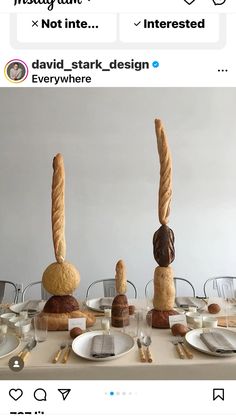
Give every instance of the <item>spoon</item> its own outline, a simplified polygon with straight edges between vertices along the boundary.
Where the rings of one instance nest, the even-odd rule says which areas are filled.
[[[152,341],[151,342],[151,337],[149,336],[143,336],[142,342],[145,347],[146,345],[146,356],[149,363],[152,363],[153,362],[152,357],[150,350],[150,346]]]

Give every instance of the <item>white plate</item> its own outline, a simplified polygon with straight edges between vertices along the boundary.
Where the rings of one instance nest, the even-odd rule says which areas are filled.
[[[87,332],[81,335],[74,339],[72,343],[72,349],[74,353],[83,358],[89,360],[98,362],[103,361],[110,361],[120,357],[126,354],[132,350],[135,344],[134,339],[130,336],[121,332],[113,331],[112,329],[111,333],[114,337],[115,355],[116,356],[112,356],[104,358],[95,358],[91,356],[91,350],[92,338],[97,335],[100,335],[104,333],[103,331],[97,331]]]
[[[97,298],[95,299],[91,299],[86,301],[86,305],[89,309],[100,312],[104,312],[105,311],[100,308],[100,302],[101,298]],[[107,297],[108,302],[109,301],[111,297]],[[105,300],[106,300],[106,297],[101,297]]]
[[[206,305],[207,305],[205,301],[199,298],[191,297],[187,297],[186,298],[190,298],[193,306],[195,305],[196,306],[198,310],[204,309]],[[191,306],[191,304],[188,305]],[[179,307],[182,308],[184,307]],[[179,298],[181,298],[180,296]],[[184,297],[182,297],[184,298],[186,297]]]
[[[236,356],[236,353],[232,353],[228,354],[217,353],[210,351],[200,338],[200,335],[203,331],[203,329],[199,328],[201,329],[195,329],[187,333],[185,336],[186,341],[194,348],[199,351],[213,356],[223,357]],[[218,328],[216,328],[217,331],[221,331],[224,336],[235,346],[236,346],[236,333],[230,330]]]
[[[21,302],[23,303],[14,304],[9,307],[11,311],[15,313],[20,314],[21,311],[24,311],[24,307],[28,306],[26,305],[32,300],[27,300],[29,301]],[[38,312],[41,312],[43,309],[46,302],[46,301],[39,300],[33,300],[31,301],[37,303],[37,301],[38,301]]]
[[[6,337],[6,343],[5,341],[3,345],[0,345],[0,359],[11,354],[13,352],[18,348],[20,344],[20,340],[14,335],[7,334]]]

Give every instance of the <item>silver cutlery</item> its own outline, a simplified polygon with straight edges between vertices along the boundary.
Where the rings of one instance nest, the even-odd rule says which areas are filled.
[[[65,351],[61,362],[64,364],[68,362],[67,361],[69,357],[71,350],[72,346],[71,342],[70,344],[66,345],[66,349]]]
[[[185,343],[183,338],[179,336],[179,337],[176,338],[176,339],[178,342],[182,347],[188,359],[192,359],[193,358],[193,354],[190,350]]]
[[[140,339],[138,337],[137,341],[137,345],[139,350],[140,361],[142,362],[146,362],[146,359],[143,348],[142,349],[142,344]]]
[[[146,358],[149,363],[152,363],[153,362],[151,353],[150,349],[151,341],[152,343],[151,338],[150,336],[145,336],[142,338],[142,342],[143,344],[146,348]]]
[[[20,357],[21,357],[21,356],[24,352],[25,351],[27,350],[29,342],[22,348],[22,349],[18,354],[17,356]]]
[[[30,353],[34,348],[37,344],[37,342],[34,338],[32,341],[28,343],[22,352],[20,356],[23,361],[25,362],[26,359]]]
[[[175,347],[180,359],[185,359],[185,354],[182,347],[176,338],[173,338],[175,339],[171,341],[172,343]]]
[[[65,349],[67,345],[64,343],[60,345],[60,349],[56,352],[52,360],[52,363],[57,363],[61,355],[63,350]]]

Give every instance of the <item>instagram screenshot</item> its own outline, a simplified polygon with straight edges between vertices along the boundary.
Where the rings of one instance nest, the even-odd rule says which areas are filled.
[[[0,174],[1,214],[0,336],[0,417],[8,419],[15,416],[103,418],[183,418],[235,417],[234,390],[236,375],[236,190],[235,156],[236,152],[236,61],[235,50],[236,28],[236,2],[231,0],[0,0],[0,121],[1,133]]]

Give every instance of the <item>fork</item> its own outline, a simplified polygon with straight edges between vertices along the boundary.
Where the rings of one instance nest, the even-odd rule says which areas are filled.
[[[52,361],[52,363],[57,363],[60,357],[62,352],[66,347],[67,345],[64,343],[60,345],[60,348],[56,353]]]
[[[193,354],[186,345],[183,338],[181,337],[177,337],[176,339],[178,342],[182,347],[188,359],[192,359],[193,358]]]
[[[180,358],[181,359],[185,359],[185,352],[184,352],[182,347],[180,343],[176,340],[176,338],[170,342],[172,342],[172,343],[175,347],[178,354]]]

